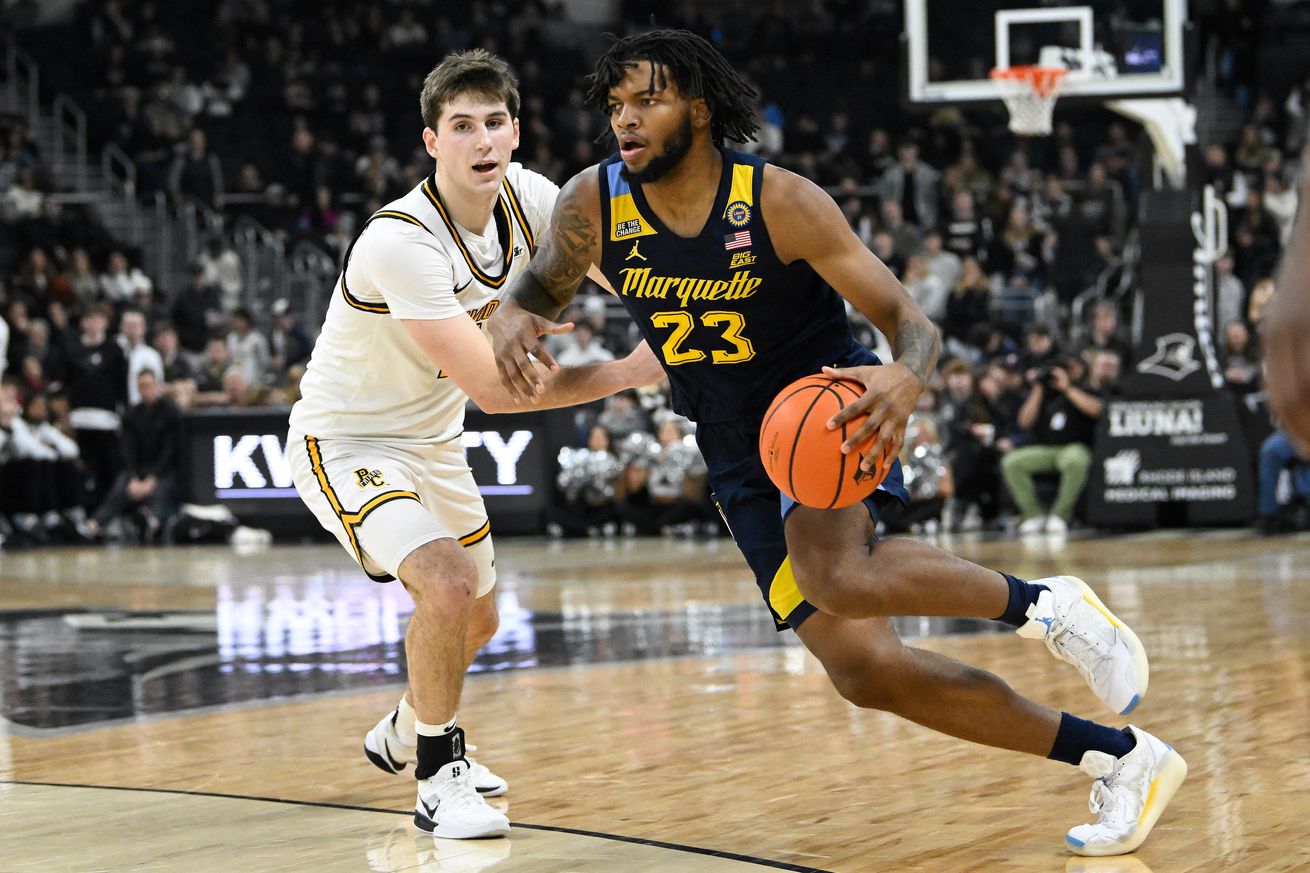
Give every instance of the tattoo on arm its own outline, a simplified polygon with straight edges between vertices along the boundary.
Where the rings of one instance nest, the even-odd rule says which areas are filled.
[[[939,350],[938,332],[933,325],[922,318],[903,317],[897,326],[893,347],[895,361],[907,366],[926,386],[935,366]]]
[[[549,232],[531,263],[528,273],[515,284],[513,295],[516,302],[526,310],[554,318],[571,301],[581,280],[592,264],[598,237],[593,221],[586,213],[569,185],[560,194]]]

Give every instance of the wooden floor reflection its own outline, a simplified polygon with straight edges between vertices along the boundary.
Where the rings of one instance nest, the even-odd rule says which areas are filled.
[[[1035,543],[956,541],[949,547],[968,558],[1034,578],[1056,571],[1082,574],[1136,630],[1152,655],[1152,690],[1133,720],[1178,746],[1192,774],[1148,843],[1130,859],[1070,859],[1062,845],[1063,832],[1086,818],[1087,779],[1070,767],[959,743],[886,715],[854,709],[836,696],[815,661],[787,637],[723,636],[721,624],[763,611],[755,588],[731,543],[498,543],[502,603],[528,614],[558,616],[554,625],[523,623],[541,637],[558,623],[563,642],[605,640],[621,626],[636,643],[622,652],[583,647],[588,656],[559,667],[507,662],[470,677],[461,719],[483,760],[511,781],[508,812],[518,827],[510,840],[470,844],[417,838],[401,813],[413,803],[412,782],[376,772],[359,752],[363,732],[396,700],[398,676],[370,670],[367,684],[301,697],[264,699],[48,729],[13,723],[0,739],[0,870],[188,870],[655,871],[764,869],[749,857],[789,869],[840,871],[1295,871],[1310,865],[1310,537],[1255,539],[1239,533],[1185,533]],[[367,620],[385,628],[391,597],[403,608],[403,592],[376,594],[335,547],[279,547],[246,555],[225,549],[51,551],[0,555],[0,611],[103,609],[214,614],[220,646],[234,610],[308,592],[370,592],[383,606]],[[1079,677],[1031,642],[994,634],[928,636],[915,643],[989,668],[1040,702],[1105,720]],[[247,644],[272,664],[269,636],[242,641],[239,621],[229,643],[236,659]],[[8,693],[40,702],[40,672]],[[149,713],[151,684],[138,679],[124,686]],[[10,672],[31,664],[31,651],[10,641]],[[342,628],[308,638],[354,644]],[[671,634],[696,646],[660,649]]]

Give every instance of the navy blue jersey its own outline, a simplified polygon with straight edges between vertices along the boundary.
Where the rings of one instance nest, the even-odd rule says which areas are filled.
[[[649,206],[639,184],[623,179],[621,158],[616,156],[599,165],[603,236],[600,268],[662,362],[671,382],[673,410],[701,423],[759,419],[778,392],[790,382],[847,358],[859,349],[851,334],[842,299],[803,260],[786,265],[778,259],[760,209],[765,160],[730,150],[722,150],[723,165],[714,205],[700,234],[693,238],[679,237],[664,225]]]

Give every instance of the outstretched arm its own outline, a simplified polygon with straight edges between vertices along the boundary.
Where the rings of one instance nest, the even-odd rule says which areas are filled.
[[[526,271],[513,282],[504,300],[487,324],[500,379],[515,401],[527,398],[536,402],[545,389],[541,373],[531,360],[533,356],[553,372],[559,367],[540,340],[540,336],[556,327],[553,320],[572,299],[582,278],[600,258],[600,210],[598,177],[593,167],[580,173],[565,185],[556,201],[548,233]]]
[[[840,411],[828,424],[833,429],[864,414],[869,418],[843,442],[843,452],[860,451],[864,456],[860,466],[868,472],[884,453],[897,454],[903,442],[905,425],[918,397],[931,378],[939,350],[938,331],[890,270],[856,237],[833,198],[805,178],[771,166],[767,169],[762,205],[778,255],[786,263],[802,259],[889,338],[895,361],[881,367],[824,368],[829,375],[856,380],[866,386],[863,398]]]

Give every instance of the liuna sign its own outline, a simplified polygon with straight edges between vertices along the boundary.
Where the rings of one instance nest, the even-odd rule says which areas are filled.
[[[1219,393],[1209,397],[1167,400],[1110,400],[1097,429],[1095,458],[1087,498],[1087,520],[1098,526],[1147,526],[1155,524],[1217,524],[1244,521],[1253,515],[1255,484],[1247,449],[1231,398]]]

